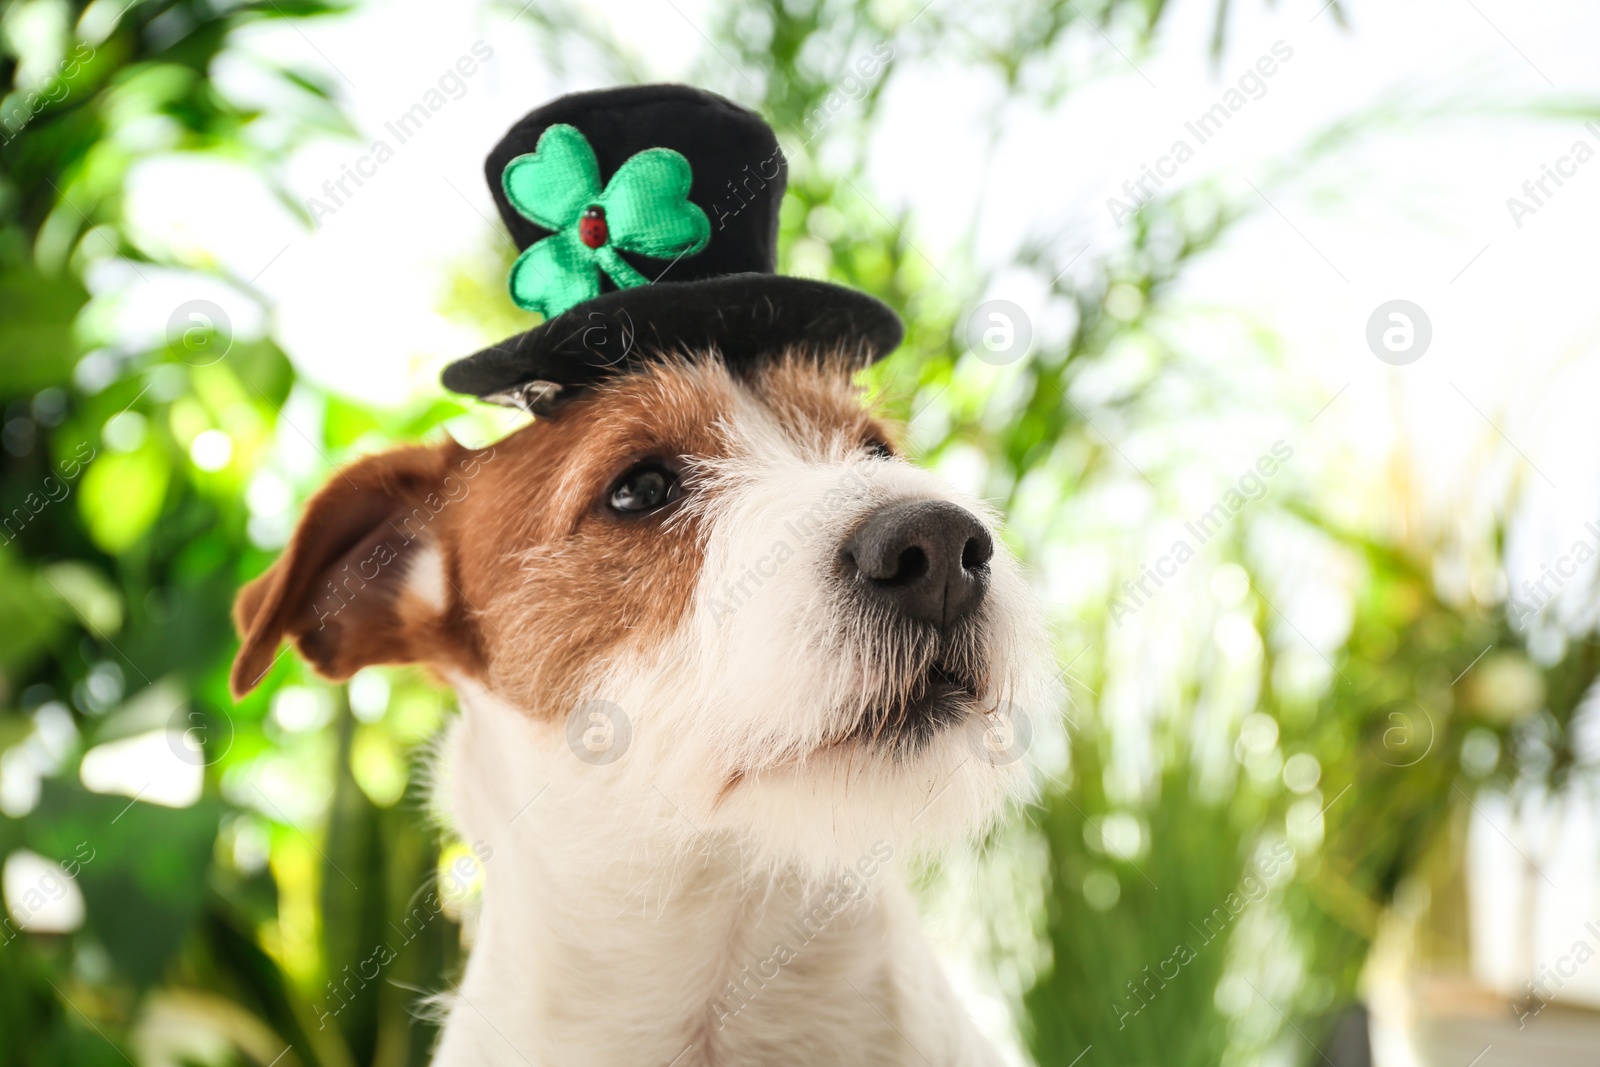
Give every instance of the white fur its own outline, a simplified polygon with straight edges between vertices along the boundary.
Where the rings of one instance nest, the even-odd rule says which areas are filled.
[[[449,592],[443,557],[437,545],[425,542],[413,555],[405,573],[405,589],[417,597],[433,611],[442,612],[449,606]]]
[[[489,846],[476,942],[434,1062],[441,1067],[494,1065],[997,1064],[956,1000],[921,936],[900,868],[904,860],[979,831],[1026,785],[1021,761],[995,760],[983,746],[985,719],[948,728],[917,751],[899,755],[838,740],[905,665],[858,624],[863,610],[828,580],[843,538],[872,510],[890,501],[951,499],[992,523],[989,510],[904,461],[868,458],[855,442],[796,441],[748,395],[724,428],[736,443],[732,456],[697,466],[692,501],[707,537],[702,575],[689,617],[661,648],[632,648],[590,679],[574,725],[540,721],[468,680],[457,680],[462,712],[446,740],[439,795],[463,839]],[[997,543],[984,619],[996,714],[1043,716],[1054,700],[1044,663],[1042,626],[1015,561]],[[614,762],[582,759],[584,732],[609,728]]]

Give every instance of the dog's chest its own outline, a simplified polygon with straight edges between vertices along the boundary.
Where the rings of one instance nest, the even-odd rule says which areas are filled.
[[[452,1018],[487,1052],[510,1041],[535,1064],[671,1064],[678,1067],[742,1064],[880,1064],[918,1061],[899,1031],[908,1027],[906,977],[891,951],[897,935],[880,899],[864,899],[845,904],[778,885],[753,887],[715,862],[677,883],[668,895],[624,893],[622,902],[602,884],[559,914],[534,915],[530,910],[496,907],[486,910],[462,999],[469,1009]]]
[[[589,998],[620,995],[633,1005],[635,1023],[655,1020],[656,1034],[642,1029],[637,1046],[618,1058],[619,1062],[660,1062],[680,1064],[876,1064],[900,1062],[898,1037],[887,1021],[900,1013],[901,987],[884,952],[891,935],[881,905],[865,899],[845,906],[822,895],[805,898],[784,886],[733,895],[725,881],[719,888],[663,906],[644,900],[597,953],[591,943],[566,957],[595,977],[574,984],[573,1009]],[[654,938],[636,938],[639,921],[668,926]]]
[[[656,786],[643,735],[624,762],[596,769],[572,758],[556,731],[478,697],[466,700],[445,748],[439,785],[462,837],[485,847],[483,905],[473,947],[435,1059],[436,1067],[656,1064],[673,1067],[804,1065],[986,1064],[993,1062],[954,999],[919,930],[914,905],[888,855],[863,857],[854,874],[805,878],[775,868],[723,835],[708,835]]]

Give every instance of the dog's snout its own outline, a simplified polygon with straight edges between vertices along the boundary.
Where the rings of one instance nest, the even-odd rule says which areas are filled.
[[[995,550],[988,530],[972,513],[948,501],[922,500],[890,504],[871,514],[842,547],[842,559],[874,597],[907,616],[944,628],[975,609],[983,599],[988,581],[988,564]]]

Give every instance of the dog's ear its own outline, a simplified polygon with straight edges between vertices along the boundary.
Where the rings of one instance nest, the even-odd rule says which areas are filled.
[[[451,574],[450,509],[460,507],[493,449],[475,453],[449,441],[437,446],[413,446],[367,457],[336,473],[309,502],[283,555],[263,574],[243,588],[235,603],[234,617],[242,642],[231,671],[230,686],[236,699],[251,691],[275,662],[281,642],[288,637],[319,674],[341,681],[369,664],[420,662],[470,664],[477,653],[470,622]]]

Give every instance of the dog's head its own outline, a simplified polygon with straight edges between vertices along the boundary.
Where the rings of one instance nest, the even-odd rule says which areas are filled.
[[[998,539],[992,513],[902,457],[892,428],[866,408],[843,368],[796,356],[736,377],[720,361],[668,362],[614,380],[479,452],[448,441],[372,455],[335,474],[310,503],[282,559],[241,593],[235,613],[244,639],[231,680],[241,695],[261,680],[286,636],[323,675],[339,680],[372,663],[424,663],[461,687],[518,710],[549,759],[542,772],[578,788],[627,782],[672,798],[698,830],[723,829],[799,857],[857,857],[879,840],[919,846],[979,827],[1023,778],[1019,757],[1033,720],[1050,702],[1042,627],[1016,563]]]

